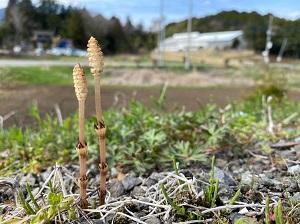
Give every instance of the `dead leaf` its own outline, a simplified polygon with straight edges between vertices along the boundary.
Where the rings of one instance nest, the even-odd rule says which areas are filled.
[[[117,178],[119,181],[122,181],[125,177],[127,175],[121,172],[119,172]]]

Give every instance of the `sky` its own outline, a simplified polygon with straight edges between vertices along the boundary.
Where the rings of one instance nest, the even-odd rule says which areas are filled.
[[[300,17],[300,0],[57,0],[59,2],[66,5],[70,4],[74,6],[84,7],[93,13],[97,14],[98,13],[109,18],[113,16],[116,16],[124,22],[128,16],[132,20],[134,24],[142,24],[148,29],[153,23],[153,21],[158,19],[160,15],[160,2],[162,1],[164,6],[164,14],[165,22],[167,23],[175,21],[179,21],[188,17],[189,7],[189,2],[193,1],[193,7],[192,14],[196,17],[200,17],[216,13],[223,10],[253,11],[257,11],[263,14],[272,13],[278,16],[290,19],[295,19]],[[0,8],[4,8],[6,5],[8,0],[0,0]],[[33,2],[37,2],[39,0],[33,0]]]

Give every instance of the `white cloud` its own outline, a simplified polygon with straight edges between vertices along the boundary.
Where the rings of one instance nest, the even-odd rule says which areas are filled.
[[[68,6],[69,5],[75,6],[79,5],[83,2],[85,1],[79,0],[74,0],[76,1],[72,0],[74,1],[70,0],[56,0],[56,2],[57,2],[64,5]],[[33,3],[37,3],[40,1],[38,0],[32,0]]]
[[[204,0],[203,3],[205,5],[210,5],[211,3],[211,1],[209,0]]]
[[[300,18],[300,11],[294,11],[292,12],[287,14],[285,17],[291,19],[291,20],[295,20]]]
[[[5,8],[7,5],[7,0],[0,0],[0,8]]]
[[[279,17],[282,18],[290,20],[294,20],[292,21],[299,19],[300,19],[300,10],[298,10],[290,12],[286,13],[282,13],[284,12],[279,13],[273,12],[274,15]]]

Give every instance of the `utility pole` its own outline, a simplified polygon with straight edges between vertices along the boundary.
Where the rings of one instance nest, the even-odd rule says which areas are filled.
[[[153,32],[157,33],[157,50],[155,54],[155,66],[159,66],[160,54],[160,35],[161,31],[160,22],[160,16],[159,18],[154,20],[153,23],[152,27],[151,27]]]
[[[160,19],[159,28],[160,32],[159,37],[159,46],[158,44],[159,50],[159,58],[158,65],[159,67],[163,67],[164,65],[164,47],[165,49],[164,44],[165,34],[164,17],[164,0],[160,0]]]
[[[192,16],[193,0],[189,0],[189,16],[187,22],[187,44],[186,48],[184,65],[186,70],[189,70],[191,66],[190,50],[191,44],[191,40],[192,22]]]
[[[273,17],[271,14],[269,17],[269,21],[268,28],[266,34],[266,44],[265,49],[262,53],[264,60],[264,61],[267,65],[270,61],[269,56],[269,52],[273,45],[271,38],[272,38],[272,29]]]
[[[287,43],[287,38],[284,38],[284,39],[281,46],[279,53],[276,59],[277,62],[281,62],[282,61],[282,57],[286,47]]]

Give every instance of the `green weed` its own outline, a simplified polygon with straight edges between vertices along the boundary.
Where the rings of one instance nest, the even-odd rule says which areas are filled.
[[[184,220],[192,220],[196,218],[197,218],[195,214],[186,210],[185,207],[177,205],[169,196],[165,188],[164,184],[161,184],[160,188],[166,200],[172,207],[176,212],[179,216],[184,218]]]
[[[279,200],[276,207],[275,208],[275,212],[274,210],[275,216],[275,223],[278,224],[282,224],[284,223],[283,218],[283,213],[282,209],[283,211],[282,202],[280,198]]]
[[[235,194],[230,201],[229,205],[234,205],[239,197],[241,193],[241,191],[239,188],[238,190]]]
[[[217,204],[216,203],[218,196],[219,184],[219,180],[214,178],[215,157],[212,157],[211,164],[211,168],[209,182],[209,186],[204,190],[205,202],[209,204],[211,206],[209,207],[213,207]]]
[[[127,108],[120,111],[113,109],[105,113],[107,127],[107,157],[110,167],[117,166],[125,171],[134,170],[140,174],[158,168],[171,168],[174,159],[184,167],[191,165],[197,162],[204,162],[206,158],[205,153],[207,149],[230,149],[239,155],[243,154],[243,149],[260,142],[275,142],[279,139],[288,139],[300,135],[299,127],[300,121],[297,113],[300,109],[300,103],[277,102],[273,110],[273,119],[275,124],[280,124],[280,129],[272,135],[267,131],[267,124],[264,118],[262,102],[258,106],[247,101],[232,105],[225,110],[220,110],[211,104],[194,112],[177,111],[167,114],[155,109],[150,109],[137,102],[132,102]],[[30,114],[34,120],[34,126],[30,128],[11,127],[5,130],[0,130],[0,152],[5,151],[10,155],[6,158],[0,158],[0,175],[8,175],[15,170],[31,171],[38,172],[46,166],[54,165],[54,161],[62,164],[72,161],[77,161],[77,156],[74,144],[77,138],[76,134],[73,130],[78,129],[77,114],[65,118],[62,125],[54,118],[48,115],[41,117],[37,105],[33,105],[30,110]],[[90,118],[86,125],[86,137],[89,144],[89,163],[94,162],[98,157],[97,143],[94,134],[94,118]],[[262,144],[261,148],[266,154],[267,145]]]
[[[271,224],[270,213],[270,204],[269,206],[270,200],[268,195],[266,199],[265,212],[265,224]]]
[[[64,199],[62,193],[57,191],[50,183],[49,185],[50,191],[47,196],[47,203],[45,206],[41,207],[39,206],[34,198],[28,184],[26,188],[29,195],[30,200],[31,201],[27,202],[22,195],[21,199],[21,203],[27,215],[32,215],[30,220],[29,223],[32,224],[37,224],[42,222],[45,223],[50,223],[54,221],[55,217],[62,213],[66,212],[68,216],[70,221],[76,219],[76,215],[75,210],[73,206],[73,198],[69,197],[68,197]],[[35,205],[35,210],[30,206],[30,202],[31,202]]]

